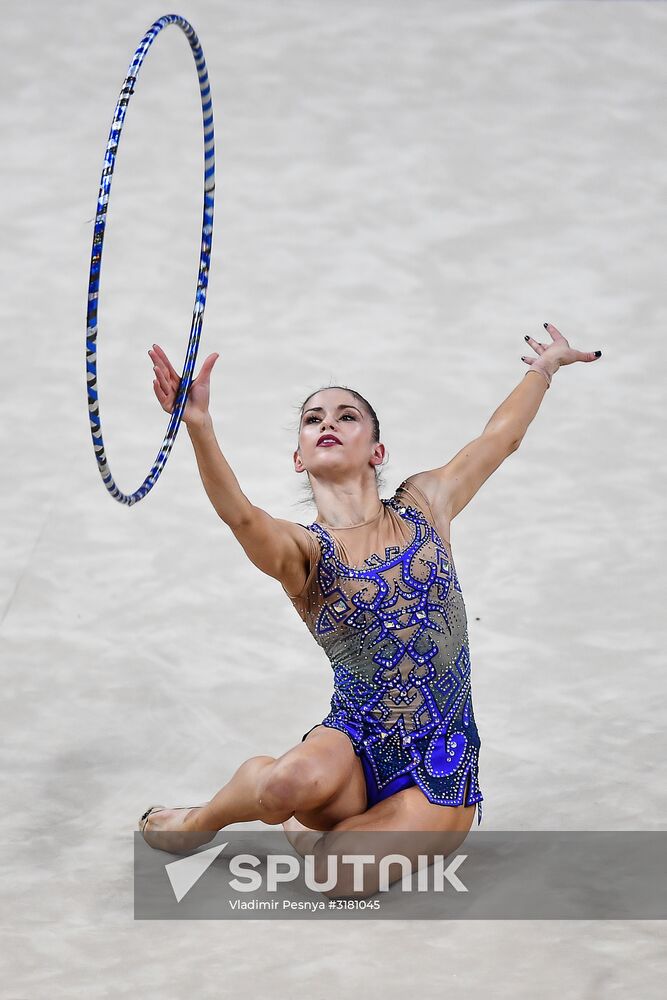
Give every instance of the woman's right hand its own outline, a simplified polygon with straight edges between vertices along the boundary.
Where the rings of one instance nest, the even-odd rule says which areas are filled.
[[[155,394],[163,409],[172,414],[176,396],[182,380],[171,364],[166,354],[158,345],[154,344],[152,350],[147,351],[153,363],[155,377],[153,384]],[[182,419],[187,424],[201,424],[208,415],[210,375],[219,354],[215,353],[208,356],[202,364],[199,374],[191,383]]]

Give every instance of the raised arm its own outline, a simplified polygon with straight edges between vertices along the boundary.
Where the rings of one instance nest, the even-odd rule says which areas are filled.
[[[534,359],[522,358],[531,367],[511,393],[492,414],[481,435],[465,446],[445,465],[410,477],[426,496],[431,505],[451,521],[465,507],[487,479],[519,445],[538,410],[552,377],[559,368],[577,361],[594,362],[602,352],[584,352],[573,349],[554,326],[544,323],[545,328],[554,342],[548,346],[526,336],[526,341],[540,357]],[[528,379],[527,374],[537,373],[536,379]]]
[[[209,498],[218,515],[230,528],[252,562],[265,573],[279,580],[289,593],[299,592],[307,578],[309,553],[306,528],[290,521],[274,518],[264,510],[255,506],[242,491],[235,475],[220,449],[208,409],[210,374],[218,355],[213,353],[205,360],[198,376],[192,383],[183,416],[194,450],[202,482]],[[153,346],[153,350],[148,352],[154,365],[154,391],[163,409],[171,413],[181,379],[158,344]]]
[[[309,555],[304,527],[291,521],[275,518],[261,508],[254,505],[242,491],[232,470],[219,447],[210,417],[200,425],[188,424],[188,431],[193,445],[202,482],[212,504],[218,514],[228,525],[253,564],[268,575],[280,581],[289,593],[298,593],[306,581]]]

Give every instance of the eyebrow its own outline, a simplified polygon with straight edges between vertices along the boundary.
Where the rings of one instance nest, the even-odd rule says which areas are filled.
[[[363,415],[359,409],[351,404],[340,404],[335,408],[338,410],[349,408],[353,408],[363,416]],[[304,412],[303,417],[307,413],[313,411],[323,411],[324,408],[320,406],[310,408]]]

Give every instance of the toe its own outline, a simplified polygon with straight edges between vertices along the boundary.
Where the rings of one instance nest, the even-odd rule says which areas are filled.
[[[142,832],[144,832],[146,826],[149,818],[152,813],[159,811],[164,809],[165,807],[161,805],[151,805],[142,815],[139,820],[137,829]]]

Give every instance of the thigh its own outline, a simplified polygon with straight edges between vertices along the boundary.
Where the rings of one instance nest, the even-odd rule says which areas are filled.
[[[352,816],[343,820],[336,826],[335,830],[363,830],[448,833],[461,832],[468,832],[473,822],[476,806],[446,806],[430,802],[420,787],[416,785],[401,790],[373,805],[361,815]]]
[[[317,851],[323,858],[335,854],[338,858],[350,854],[372,855],[377,862],[364,870],[363,890],[354,893],[345,880],[337,886],[334,894],[373,895],[378,891],[380,862],[383,857],[397,854],[407,859],[407,866],[412,873],[425,864],[423,855],[431,856],[426,864],[433,864],[433,855],[447,856],[455,852],[465,839],[474,820],[475,806],[445,806],[431,803],[417,785],[402,790],[375,804],[362,814],[346,818],[338,823],[317,842]],[[389,871],[389,885],[403,878],[403,871],[400,865],[392,864]]]
[[[347,735],[339,730],[318,724],[301,744],[289,751],[281,760],[291,755],[297,755],[308,761],[308,767],[313,766],[316,774],[320,775],[323,786],[326,790],[323,803],[313,810],[298,810],[293,814],[300,823],[312,830],[327,831],[346,818],[363,812],[367,804],[366,785],[362,766]]]

